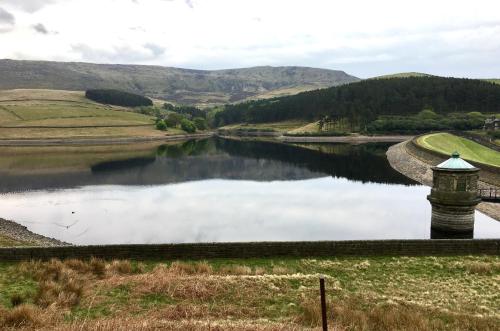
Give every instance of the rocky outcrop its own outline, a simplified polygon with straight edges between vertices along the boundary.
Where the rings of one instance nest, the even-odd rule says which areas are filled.
[[[13,242],[21,246],[69,246],[70,244],[55,239],[42,236],[43,235],[36,234],[28,230],[27,227],[21,225],[15,222],[7,220],[0,218],[0,235],[8,240]],[[1,247],[1,241],[0,244]]]

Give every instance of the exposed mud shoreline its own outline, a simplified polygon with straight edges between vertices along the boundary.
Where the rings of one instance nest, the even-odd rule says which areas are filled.
[[[437,164],[436,160],[430,155],[426,160],[421,153],[418,158],[411,154],[407,145],[412,142],[408,140],[390,147],[387,152],[387,157],[390,164],[395,170],[416,181],[428,186],[432,186],[432,172],[431,167]],[[476,209],[500,222],[500,205],[493,203],[483,202],[478,205]],[[495,185],[480,180],[479,185],[482,188],[486,188],[495,187]]]
[[[185,135],[157,136],[110,138],[87,138],[77,139],[73,138],[69,139],[0,139],[0,146],[50,146],[73,145],[96,145],[119,144],[125,144],[141,142],[162,141],[172,141],[210,137],[215,134],[211,132],[206,133]]]

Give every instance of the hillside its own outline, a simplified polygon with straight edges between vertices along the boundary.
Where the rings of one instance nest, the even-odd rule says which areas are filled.
[[[441,153],[444,155],[450,155],[455,151],[459,152],[462,158],[471,161],[489,165],[491,166],[500,167],[500,154],[492,149],[479,144],[473,141],[447,133],[435,133],[423,136],[422,136],[417,139],[417,143],[427,149]]]
[[[119,89],[177,103],[203,105],[236,102],[251,98],[256,98],[295,93],[302,91],[321,88],[359,81],[359,79],[342,71],[301,67],[271,67],[267,66],[250,68],[207,71],[155,66],[104,64],[61,62],[33,61],[0,60],[0,89],[16,89],[20,88],[41,89],[72,90],[80,91],[95,88]]]
[[[312,122],[326,115],[335,120],[345,119],[351,128],[364,127],[382,115],[401,116],[415,115],[424,109],[432,109],[438,114],[480,112],[485,113],[496,113],[500,107],[500,86],[481,80],[450,78],[431,76],[429,77],[414,77],[364,80],[355,84],[350,84],[313,91],[305,92],[296,95],[264,100],[260,100],[232,105],[226,105],[224,110],[215,114],[215,122],[219,125],[227,125],[233,123],[262,123],[301,119]]]
[[[106,105],[97,103],[85,98],[83,91],[39,90],[21,89],[19,90],[6,90],[0,91],[0,139],[42,139],[51,138],[126,137],[160,135],[165,134],[154,129],[152,117],[132,112],[131,108]],[[175,133],[173,129],[170,133]]]
[[[390,74],[387,75],[377,76],[369,79],[379,79],[396,78],[415,77],[429,77],[434,76],[429,74],[417,72],[404,72],[400,73]]]
[[[382,79],[397,78],[418,77],[441,77],[443,76],[438,76],[425,73],[415,72],[404,72],[400,73],[397,73],[373,77],[367,79]],[[497,84],[500,84],[500,79],[488,78],[482,78],[478,79],[481,80]]]

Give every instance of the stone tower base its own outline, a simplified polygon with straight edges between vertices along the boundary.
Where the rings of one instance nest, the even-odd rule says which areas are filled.
[[[461,233],[471,233],[474,229],[474,213],[475,211],[474,206],[455,206],[443,205],[435,203],[432,203],[432,209],[431,228],[442,232]]]

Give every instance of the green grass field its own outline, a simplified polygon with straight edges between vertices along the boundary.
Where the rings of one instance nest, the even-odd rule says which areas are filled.
[[[447,133],[435,133],[422,136],[417,139],[418,144],[428,149],[449,155],[455,151],[459,152],[462,158],[472,161],[495,166],[500,167],[500,153],[470,140]]]
[[[153,123],[153,117],[133,112],[131,108],[112,106],[96,103],[85,98],[84,92],[72,91],[40,90],[5,90],[0,92],[0,139],[15,139],[74,138],[103,137],[127,137],[157,135],[165,135],[165,133],[155,130]],[[180,130],[172,130],[166,134],[178,134]]]
[[[157,262],[77,260],[19,263],[0,263],[0,328],[22,330],[142,330],[185,330],[280,331],[317,330],[321,323],[318,284],[319,275],[325,276],[329,325],[332,330],[497,330],[500,324],[498,286],[500,271],[500,258],[493,256],[463,256],[459,257],[355,257],[292,259],[217,259],[205,261],[165,261]]]

